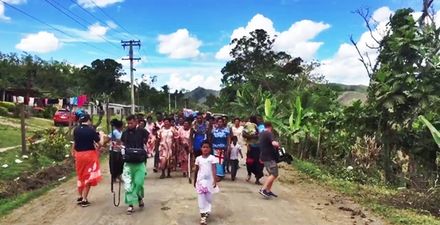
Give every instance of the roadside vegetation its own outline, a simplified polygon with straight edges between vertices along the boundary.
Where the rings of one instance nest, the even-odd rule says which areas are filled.
[[[366,46],[360,46],[352,39],[353,46],[359,51],[359,57],[370,77],[370,85],[366,87],[345,87],[335,84],[328,84],[323,77],[315,72],[320,62],[305,62],[300,58],[295,58],[283,52],[278,52],[273,49],[274,37],[269,36],[265,30],[254,30],[250,35],[232,41],[233,48],[230,54],[232,58],[222,69],[224,86],[219,97],[211,96],[209,101],[215,110],[234,116],[247,117],[252,114],[262,115],[264,119],[273,122],[279,139],[285,148],[298,159],[294,165],[298,170],[319,181],[353,198],[382,216],[392,224],[439,224],[440,211],[438,182],[440,175],[440,148],[436,143],[437,139],[432,130],[440,127],[440,56],[437,51],[440,47],[440,27],[433,19],[432,1],[425,1],[422,17],[414,18],[412,9],[399,9],[391,17],[382,38],[375,34],[376,24],[370,23],[371,16],[366,9],[356,11],[371,30],[373,43],[367,47],[369,53],[363,52]],[[365,93],[353,101],[342,94],[348,92]],[[369,58],[373,51],[378,56],[376,60]]]

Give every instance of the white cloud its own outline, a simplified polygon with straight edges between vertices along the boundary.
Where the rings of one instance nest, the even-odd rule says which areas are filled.
[[[164,83],[158,85],[160,86],[166,84],[173,90],[179,90],[183,89],[192,90],[200,86],[201,87],[217,90],[220,90],[221,80],[222,75],[220,71],[222,67],[212,66],[195,66],[191,67],[182,67],[178,68],[174,67],[152,68],[139,68],[136,73],[139,74],[144,74],[147,76],[152,75],[156,75],[159,77],[168,77],[168,80]]]
[[[249,35],[249,33],[257,29],[264,29],[269,35],[273,37],[277,36],[274,45],[274,49],[280,51],[284,51],[294,56],[298,56],[308,60],[313,59],[318,49],[324,43],[320,42],[313,42],[312,40],[323,31],[329,28],[331,25],[321,22],[317,22],[309,20],[302,20],[295,23],[286,31],[276,31],[272,21],[268,18],[260,14],[256,14],[248,23],[245,27],[239,27],[233,31],[230,40],[236,39]],[[229,54],[233,46],[229,45],[225,45],[217,52],[215,57],[220,60],[230,60],[231,58]]]
[[[393,12],[389,7],[385,6],[378,9],[373,12],[372,17],[371,19],[376,22],[381,23],[379,22],[384,22],[389,21],[390,16],[394,13]]]
[[[1,1],[0,3],[0,21],[10,21],[11,18],[5,15],[5,8],[3,3]]]
[[[71,36],[61,35],[60,36],[60,40],[63,42],[68,42],[66,43],[75,42],[106,42],[103,38],[109,29],[109,27],[103,26],[98,23],[96,23],[88,27],[88,30],[82,30],[74,28],[62,26],[60,25],[51,25],[59,29],[70,35]],[[120,42],[115,40],[113,40],[108,38],[106,39],[112,42]]]
[[[179,29],[175,32],[167,35],[159,35],[158,38],[159,43],[158,50],[159,53],[168,55],[168,57],[175,59],[193,58],[200,55],[199,47],[201,46],[202,42],[195,37],[192,37],[187,29]]]
[[[123,2],[125,0],[77,0],[77,3],[86,8],[94,8],[97,6],[102,7],[106,7],[114,4]]]
[[[27,2],[27,0],[3,0],[3,2],[1,2],[0,3],[0,21],[10,21],[11,19],[11,18],[5,15],[5,7],[4,2],[12,5],[16,5],[23,4]]]
[[[335,55],[331,58],[325,59],[321,61],[321,66],[316,70],[325,76],[328,81],[333,82],[353,85],[358,84],[368,85],[369,81],[369,78],[365,68],[359,60],[359,56],[354,46],[350,43],[342,43]],[[379,46],[374,39],[380,41],[383,37],[387,29],[387,24],[390,17],[393,13],[388,7],[381,7],[373,12],[371,22],[375,22],[377,26],[375,28],[372,33],[373,38],[368,30],[362,34],[357,42],[359,49],[363,54],[368,54],[373,64],[376,60],[378,54],[375,49],[372,49],[367,46],[375,47]]]
[[[103,26],[98,23],[95,23],[95,24],[88,26],[88,32],[91,37],[91,38],[96,39],[101,39],[99,38],[104,37],[107,32],[109,28],[110,27]]]
[[[61,44],[57,37],[52,33],[46,32],[47,31],[42,31],[35,34],[30,34],[23,38],[16,46],[17,49],[24,51],[39,53],[46,53],[54,51],[61,47]]]
[[[27,0],[1,0],[7,3],[16,5],[20,4],[24,4],[27,3]]]
[[[118,27],[116,23],[110,20],[108,21],[107,22],[107,26],[112,29],[116,29]]]
[[[326,29],[330,28],[330,25],[322,22],[316,22],[309,20],[302,20],[295,23],[286,31],[280,33],[276,39],[274,45],[274,50],[284,51],[293,56],[298,56],[308,60],[313,58],[315,54],[323,43],[324,42],[315,42],[311,41],[319,34]]]

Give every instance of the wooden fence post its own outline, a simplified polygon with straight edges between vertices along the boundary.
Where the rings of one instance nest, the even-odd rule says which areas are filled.
[[[21,139],[22,151],[22,155],[26,155],[27,154],[26,137],[25,117],[25,105],[24,103],[20,103],[20,113],[21,131]]]

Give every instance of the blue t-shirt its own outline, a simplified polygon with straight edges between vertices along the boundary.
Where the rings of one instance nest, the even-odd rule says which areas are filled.
[[[194,130],[195,135],[194,138],[193,142],[194,150],[195,151],[199,152],[201,149],[202,143],[206,138],[207,127],[206,123],[201,123],[203,124],[196,124]]]
[[[215,128],[212,130],[213,140],[212,145],[214,149],[226,149],[227,147],[227,137],[228,137],[230,133],[230,129],[227,127],[223,127],[225,128]]]
[[[113,140],[120,140],[122,136],[122,132],[116,129],[114,129],[112,133],[113,134],[109,134],[109,138],[111,138]]]
[[[264,124],[259,124],[257,127],[258,132],[261,133],[265,131],[265,127]]]

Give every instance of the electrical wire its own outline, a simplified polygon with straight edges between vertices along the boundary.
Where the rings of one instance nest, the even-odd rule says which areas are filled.
[[[57,6],[53,4],[50,0],[45,0],[45,1],[60,12],[74,21],[81,26],[86,29],[90,29],[88,27],[67,13],[65,12]],[[113,43],[104,37],[105,36],[100,35],[96,35],[119,50],[120,48],[119,46]]]
[[[2,0],[0,0],[3,4],[21,13],[34,20],[51,28],[52,29],[57,31],[69,37],[74,38],[76,38],[75,37],[67,33],[62,30],[51,25],[32,15],[23,10],[8,3]],[[79,43],[86,45],[102,52],[104,52],[110,55],[116,56],[113,54],[115,53],[111,53],[98,47],[87,42],[80,41]],[[115,58],[120,58],[118,57],[117,57]]]
[[[106,16],[110,19],[117,25],[126,32],[134,37],[136,37],[136,35],[134,35],[130,32],[123,26],[119,23],[111,16],[104,11],[101,7],[96,4],[94,0],[90,0],[90,2],[91,2]],[[136,39],[138,39],[137,37]]]
[[[107,24],[108,23],[104,21],[99,18],[89,11],[79,4],[74,0],[68,0],[71,2],[81,9],[83,11],[98,21],[103,24]],[[109,26],[110,29],[124,36],[128,36],[128,34],[120,32],[114,28]],[[117,26],[116,22],[115,23]]]

